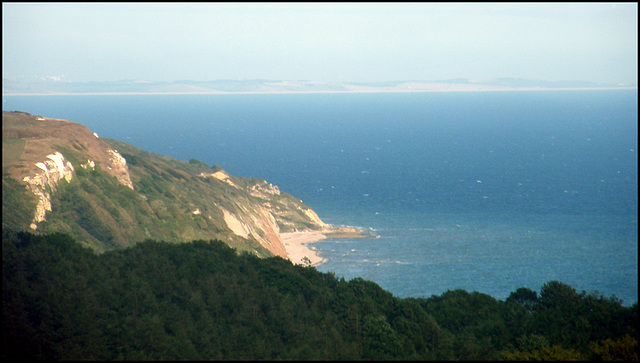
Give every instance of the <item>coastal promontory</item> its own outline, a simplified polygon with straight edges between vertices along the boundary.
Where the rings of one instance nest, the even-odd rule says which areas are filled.
[[[205,240],[218,239],[237,249],[263,257],[278,256],[291,259],[295,263],[317,264],[314,251],[302,245],[310,238],[291,239],[292,234],[316,236],[310,240],[341,236],[358,237],[363,235],[358,229],[332,226],[324,223],[314,211],[300,200],[262,179],[232,176],[219,166],[209,166],[198,160],[183,161],[145,151],[123,142],[101,137],[84,126],[75,122],[44,117],[22,112],[3,112],[3,228],[41,233],[63,232],[71,234],[82,244],[99,252],[128,247],[147,239],[178,243],[201,239]],[[288,247],[283,241],[283,235],[287,235]]]

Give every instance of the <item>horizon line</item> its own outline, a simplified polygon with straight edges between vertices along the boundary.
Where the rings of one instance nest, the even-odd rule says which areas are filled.
[[[293,90],[289,91],[285,90],[261,91],[239,91],[235,92],[231,91],[189,92],[64,92],[42,93],[3,93],[2,97],[23,96],[86,96],[147,95],[231,95],[254,94],[349,94],[372,93],[441,93],[464,92],[503,92],[552,91],[585,91],[608,90],[638,90],[637,86],[614,86],[612,87],[560,87],[556,88],[550,87],[507,87],[467,89],[421,89],[415,90],[403,89],[353,90],[317,90],[297,91]]]

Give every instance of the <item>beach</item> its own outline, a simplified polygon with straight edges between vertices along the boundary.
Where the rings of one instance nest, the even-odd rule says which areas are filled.
[[[320,257],[314,249],[310,248],[307,244],[323,240],[327,238],[326,235],[318,231],[310,231],[308,232],[299,232],[281,233],[280,236],[286,250],[288,258],[295,264],[301,264],[305,265],[309,263],[302,262],[304,257],[308,258],[312,266],[316,266],[326,261],[321,257]]]
[[[286,251],[288,259],[295,264],[299,264],[317,266],[327,261],[318,255],[315,249],[308,246],[311,243],[321,241],[328,238],[334,238],[338,239],[345,238],[367,238],[376,236],[373,231],[366,231],[356,227],[337,227],[329,226],[321,231],[309,231],[282,233],[279,235]],[[309,261],[302,261],[306,257]]]

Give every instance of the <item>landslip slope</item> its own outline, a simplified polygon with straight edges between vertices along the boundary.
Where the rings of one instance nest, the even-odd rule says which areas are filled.
[[[200,239],[219,239],[240,250],[248,251],[262,257],[273,256],[288,257],[280,233],[304,231],[321,231],[333,236],[360,236],[356,228],[336,227],[324,223],[311,208],[298,199],[264,180],[232,176],[217,166],[209,166],[197,160],[183,161],[145,151],[123,142],[101,138],[84,126],[74,122],[37,116],[22,112],[3,112],[3,228],[50,233],[55,231],[70,233],[83,244],[99,252],[130,246],[145,239],[153,239],[177,243]]]

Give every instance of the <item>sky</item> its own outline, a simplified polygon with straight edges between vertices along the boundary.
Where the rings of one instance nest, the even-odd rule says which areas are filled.
[[[273,80],[344,82],[425,81],[461,78],[484,80],[506,77],[553,81],[574,80],[637,85],[638,53],[637,3],[270,3],[2,3],[2,79],[66,81],[77,82],[131,80],[164,81],[193,80],[197,81],[266,79]]]

